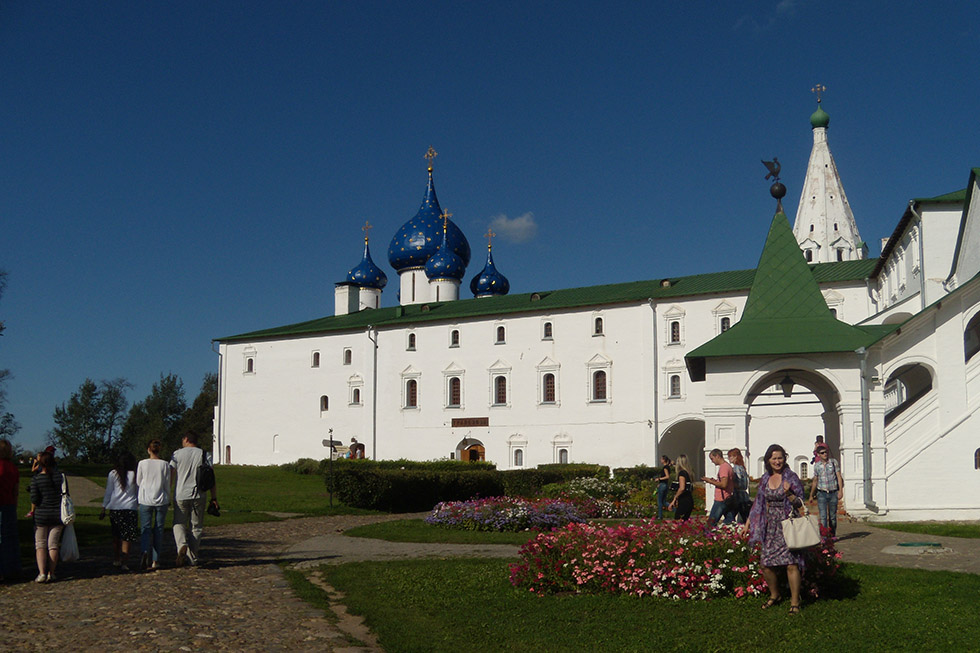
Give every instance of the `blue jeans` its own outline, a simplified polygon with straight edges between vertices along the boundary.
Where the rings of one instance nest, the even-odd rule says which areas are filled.
[[[668,483],[664,482],[659,482],[657,490],[657,519],[663,519],[663,510],[668,503],[667,499],[668,487]]]
[[[139,504],[139,515],[141,531],[141,553],[152,552],[152,561],[157,563],[161,551],[165,518],[169,505],[157,506],[151,506]]]
[[[817,490],[817,500],[819,513],[819,517],[821,525],[829,529],[832,536],[836,536],[838,500],[838,490],[829,491]]]
[[[709,515],[709,522],[715,524],[724,517],[724,523],[732,523],[735,519],[735,511],[729,510],[726,511],[725,502],[716,500],[712,505]]]

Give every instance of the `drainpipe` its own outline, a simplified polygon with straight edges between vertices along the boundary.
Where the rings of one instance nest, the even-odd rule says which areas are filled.
[[[366,333],[368,338],[373,344],[373,365],[372,388],[372,459],[377,460],[377,408],[378,402],[377,397],[378,383],[377,379],[378,373],[378,348],[377,333],[372,325],[368,325]]]
[[[212,459],[217,461],[219,465],[224,460],[225,464],[230,461],[225,460],[223,455],[224,451],[222,446],[224,421],[224,403],[222,396],[224,383],[222,382],[223,360],[223,356],[220,351],[220,343],[219,349],[215,350],[216,341],[212,340],[212,351],[218,355],[218,394],[217,404],[218,412],[217,418],[218,426],[217,433],[212,433],[215,437],[216,443],[213,439],[212,450]],[[215,443],[217,446],[217,458],[214,457],[215,449]]]
[[[919,256],[920,295],[921,310],[924,310],[926,306],[926,283],[924,257],[924,230],[922,224],[922,216],[916,212],[914,208],[915,202],[910,200],[909,205],[909,209],[912,214],[917,220],[919,236],[918,240]]]
[[[655,301],[652,297],[647,299],[652,311],[652,319],[653,325],[652,334],[653,356],[653,412],[652,427],[654,431],[654,461],[653,466],[658,465],[660,460],[659,447],[659,372],[657,338],[657,318]]]
[[[868,353],[866,347],[861,347],[854,352],[860,356],[860,381],[861,403],[862,435],[864,500],[865,507],[873,512],[877,513],[879,509],[875,504],[873,498],[872,475],[872,459],[870,409],[870,390],[867,375],[867,359]]]

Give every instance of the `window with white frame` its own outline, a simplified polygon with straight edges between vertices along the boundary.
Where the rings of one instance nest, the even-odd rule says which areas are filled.
[[[402,372],[401,377],[402,395],[401,400],[403,409],[417,409],[419,406],[419,389],[421,373],[410,366]]]
[[[495,329],[495,344],[506,344],[506,328],[502,325],[498,325]]]
[[[684,398],[684,388],[683,383],[685,364],[682,359],[675,357],[665,363],[663,369],[663,377],[664,387],[663,394],[667,400],[676,400]]]
[[[321,395],[319,402],[319,408],[321,413],[325,412],[329,410],[329,399],[327,395]]]
[[[666,331],[666,343],[670,346],[683,345],[685,333],[684,326],[684,321],[686,313],[681,307],[674,305],[664,314]]]
[[[712,309],[712,314],[714,318],[715,326],[715,333],[718,334],[725,332],[730,328],[735,319],[737,307],[724,299]]]
[[[320,352],[315,350],[312,354],[311,367],[316,368],[320,367]]]
[[[558,456],[557,462],[560,464],[569,464],[569,452],[568,448],[558,448]]]
[[[669,378],[669,398],[681,398],[681,376],[677,374],[672,374]]]
[[[510,382],[511,366],[499,360],[489,368],[489,374],[490,406],[495,407],[510,406]]]
[[[362,396],[363,380],[360,376],[355,374],[348,379],[349,397],[349,404],[353,406],[358,406],[362,404]]]
[[[255,361],[257,353],[253,347],[247,347],[243,352],[243,374],[255,374]]]
[[[456,376],[448,377],[447,400],[447,407],[453,408],[457,408],[461,407],[462,391],[462,381],[460,377]]]
[[[572,443],[572,437],[565,433],[561,433],[552,438],[553,454],[553,462],[563,464],[567,464],[570,459],[570,451]]]
[[[600,336],[604,335],[604,318],[600,315],[593,315],[593,330],[592,332],[594,336]]]
[[[601,354],[597,354],[587,363],[588,377],[588,385],[587,395],[589,403],[604,403],[610,401],[611,397],[611,368],[612,362],[607,358]]]
[[[343,365],[352,365],[352,350],[349,348],[345,348],[343,351]]]
[[[550,321],[545,321],[542,326],[542,340],[553,340],[553,323]]]
[[[518,448],[514,449],[513,456],[513,467],[524,467],[524,453],[523,449]]]
[[[450,342],[449,346],[453,348],[460,346],[460,333],[458,329],[452,329],[450,332]]]
[[[524,435],[515,433],[508,438],[509,457],[513,467],[524,467],[526,457],[527,439]]]
[[[560,365],[547,356],[537,365],[538,383],[538,403],[546,405],[558,405],[559,401],[559,374]]]
[[[416,351],[416,333],[408,333],[407,338],[406,350],[411,351]]]

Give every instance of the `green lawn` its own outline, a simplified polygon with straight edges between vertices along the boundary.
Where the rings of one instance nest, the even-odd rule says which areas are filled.
[[[688,602],[613,596],[534,596],[514,589],[508,582],[508,562],[496,560],[452,559],[347,564],[321,567],[329,583],[346,595],[344,602],[353,613],[363,615],[388,653],[416,651],[621,651],[718,651],[761,650],[782,644],[797,649],[884,651],[974,650],[980,629],[975,622],[976,599],[980,594],[980,575],[848,565],[837,597],[807,603],[799,616],[789,616],[786,602],[769,611],[760,610],[761,598]]]
[[[980,539],[980,524],[964,522],[899,522],[891,523],[875,522],[871,524],[876,527],[895,531],[936,536],[943,536]]]

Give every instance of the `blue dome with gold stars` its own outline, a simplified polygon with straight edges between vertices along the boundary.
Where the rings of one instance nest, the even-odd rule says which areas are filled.
[[[362,260],[359,264],[348,272],[347,281],[359,286],[379,289],[383,289],[387,282],[386,274],[374,263],[371,257],[368,244],[368,238],[365,236],[364,252]]]
[[[388,254],[388,261],[396,271],[401,272],[406,269],[423,267],[431,256],[436,253],[440,246],[442,237],[442,211],[435,194],[432,171],[430,166],[426,194],[416,215],[399,229],[394,236],[389,247]],[[446,237],[447,246],[450,251],[461,259],[464,268],[469,263],[471,254],[468,242],[461,230],[452,221],[448,221]]]
[[[447,218],[440,246],[436,253],[429,258],[425,265],[425,272],[429,280],[442,279],[448,279],[461,280],[465,273],[465,265],[461,257],[448,248],[447,244],[448,222]]]
[[[506,295],[509,291],[509,282],[506,277],[497,270],[493,261],[491,247],[488,245],[487,261],[483,270],[473,278],[470,284],[470,288],[475,297],[483,297],[501,295]]]

